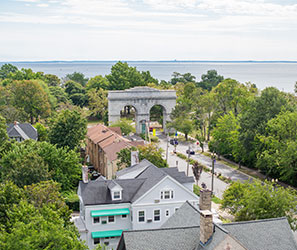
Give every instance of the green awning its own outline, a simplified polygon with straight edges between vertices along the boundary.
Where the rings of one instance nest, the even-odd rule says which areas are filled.
[[[94,217],[108,216],[119,215],[130,214],[130,212],[129,208],[124,208],[120,209],[113,209],[101,210],[97,210],[91,211],[91,216]]]
[[[113,230],[111,231],[104,231],[92,232],[92,238],[100,238],[113,237],[117,237],[121,236],[123,230]]]

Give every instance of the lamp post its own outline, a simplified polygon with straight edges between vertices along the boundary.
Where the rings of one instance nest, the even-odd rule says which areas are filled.
[[[168,150],[169,144],[168,146],[169,137],[167,132],[167,139],[166,152],[166,163],[168,163]]]
[[[187,167],[187,176],[189,176],[189,167],[190,153],[190,144],[188,150],[188,154]]]
[[[213,152],[211,157],[212,161],[212,171],[210,172],[212,172],[211,187],[211,194],[213,194],[214,184],[214,166],[216,158],[215,152],[214,154]]]

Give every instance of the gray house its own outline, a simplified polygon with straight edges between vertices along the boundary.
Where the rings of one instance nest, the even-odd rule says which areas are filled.
[[[162,169],[158,168],[148,161],[144,160],[137,164],[118,172],[117,179],[111,180],[107,180],[101,177],[96,180],[85,183],[80,181],[78,191],[78,195],[80,199],[80,217],[75,220],[75,224],[78,228],[83,241],[84,239],[91,250],[98,244],[105,245],[110,249],[116,248],[123,231],[146,229],[154,229],[159,228],[187,201],[195,207],[198,207],[198,198],[192,191],[194,181],[193,177],[189,177],[185,176],[184,172],[180,172],[175,168]]]
[[[155,249],[170,250],[174,249],[193,250],[286,250],[297,250],[297,245],[287,220],[285,217],[252,221],[244,222],[239,222],[224,224],[216,224],[212,222],[212,214],[210,211],[210,199],[204,197],[210,196],[210,192],[203,190],[200,196],[200,209],[198,209],[188,202],[182,205],[180,209],[162,225],[160,229],[155,229],[132,231],[124,231],[121,237],[117,250],[150,250]]]
[[[7,127],[7,133],[10,139],[15,139],[15,140],[20,142],[27,139],[31,139],[36,140],[38,139],[38,135],[37,131],[31,124],[27,123],[23,123],[13,122],[15,123],[8,124]]]

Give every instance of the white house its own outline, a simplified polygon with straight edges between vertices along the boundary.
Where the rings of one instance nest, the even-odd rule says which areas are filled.
[[[178,210],[181,205],[186,201],[198,208],[198,197],[192,191],[194,181],[193,177],[187,177],[184,172],[180,172],[175,168],[166,168],[162,169],[158,168],[148,161],[143,159],[140,163],[117,172],[117,179],[111,180],[107,180],[102,177],[88,183],[80,182],[78,190],[78,194],[80,199],[80,217],[76,219],[75,223],[79,230],[82,239],[85,240],[90,249],[93,249],[97,244],[106,245],[111,249],[116,247],[123,231],[145,229],[153,229],[160,228],[165,221]]]

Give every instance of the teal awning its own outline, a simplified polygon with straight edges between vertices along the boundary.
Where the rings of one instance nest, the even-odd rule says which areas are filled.
[[[113,230],[111,231],[104,231],[92,232],[92,238],[100,238],[113,237],[117,237],[121,236],[123,230]]]
[[[123,208],[119,209],[113,209],[101,210],[97,210],[91,211],[91,216],[94,217],[108,216],[119,215],[130,214],[130,212],[129,208]]]

